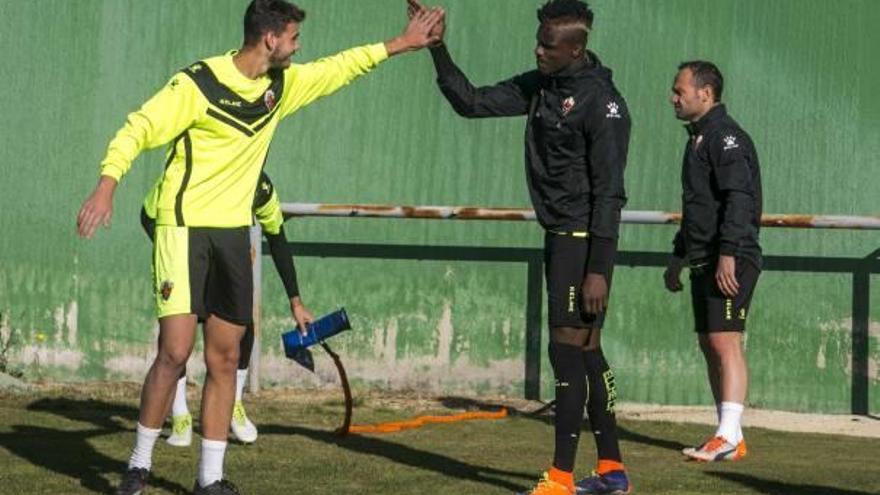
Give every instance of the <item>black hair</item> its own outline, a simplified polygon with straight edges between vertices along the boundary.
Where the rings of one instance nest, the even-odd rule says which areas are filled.
[[[720,102],[722,97],[724,86],[724,79],[722,74],[716,65],[709,61],[697,60],[680,63],[678,70],[689,69],[693,75],[697,88],[703,88],[707,86],[712,88],[715,102]]]
[[[302,22],[305,18],[305,11],[293,4],[284,0],[252,0],[245,13],[244,20],[244,45],[252,45],[257,43],[266,32],[280,33],[292,22]]]
[[[542,24],[548,21],[563,20],[570,20],[584,23],[588,29],[592,29],[594,14],[586,2],[579,0],[548,0],[537,12],[538,19]]]

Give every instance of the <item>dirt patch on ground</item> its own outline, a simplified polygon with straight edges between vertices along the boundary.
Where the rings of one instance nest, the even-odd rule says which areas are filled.
[[[832,434],[874,438],[880,438],[880,417],[874,416],[833,415],[797,413],[756,409],[747,409],[743,417],[744,426],[791,432]],[[634,404],[622,404],[619,409],[619,415],[624,418],[638,420],[662,421],[716,425],[716,413],[714,407],[690,406],[669,406]]]

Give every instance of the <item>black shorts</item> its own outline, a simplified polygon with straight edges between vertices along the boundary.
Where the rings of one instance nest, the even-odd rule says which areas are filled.
[[[589,238],[563,234],[558,234],[547,232],[545,236],[545,245],[544,250],[546,282],[548,301],[549,328],[567,327],[580,328],[602,328],[605,317],[605,311],[597,315],[584,313],[582,299],[582,286],[586,273],[589,250]],[[611,274],[607,276],[610,293]]]
[[[739,257],[736,261],[736,277],[739,284],[739,291],[736,297],[730,299],[723,295],[717,285],[715,278],[717,263],[716,259],[702,263],[693,263],[690,271],[691,293],[695,323],[695,332],[702,333],[728,331],[744,332],[747,317],[752,297],[761,271],[750,261]]]
[[[234,324],[246,326],[253,323],[253,284],[250,235],[248,227],[232,228],[214,228],[157,226],[155,232],[153,267],[155,292],[159,318],[182,314],[196,314],[202,321],[212,314]]]

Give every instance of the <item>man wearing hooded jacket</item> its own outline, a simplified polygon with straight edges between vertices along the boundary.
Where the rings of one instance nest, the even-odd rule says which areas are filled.
[[[545,232],[545,257],[550,334],[549,354],[556,381],[555,453],[552,468],[529,494],[534,495],[562,495],[578,493],[627,494],[630,488],[620,453],[614,411],[617,394],[613,376],[599,343],[606,311],[616,249],[621,210],[625,204],[624,173],[630,134],[630,118],[626,103],[613,84],[611,73],[586,46],[594,15],[586,3],[578,0],[549,0],[538,12],[539,25],[535,53],[537,68],[487,87],[474,87],[456,65],[443,41],[431,48],[439,88],[458,115],[469,118],[526,116],[525,148],[526,176],[533,207]],[[585,403],[597,446],[598,460],[595,474],[575,484],[572,474]],[[425,8],[416,0],[409,0],[411,14]],[[433,28],[442,36],[445,26],[442,21]]]

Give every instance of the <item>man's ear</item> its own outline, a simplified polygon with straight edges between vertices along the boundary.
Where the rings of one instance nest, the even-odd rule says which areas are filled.
[[[713,91],[711,87],[707,85],[699,89],[699,93],[701,101],[705,103],[706,102],[710,102],[714,101]]]
[[[274,35],[271,30],[269,30],[263,34],[262,40],[265,48],[270,52],[273,52],[275,47],[277,44],[277,39]]]

